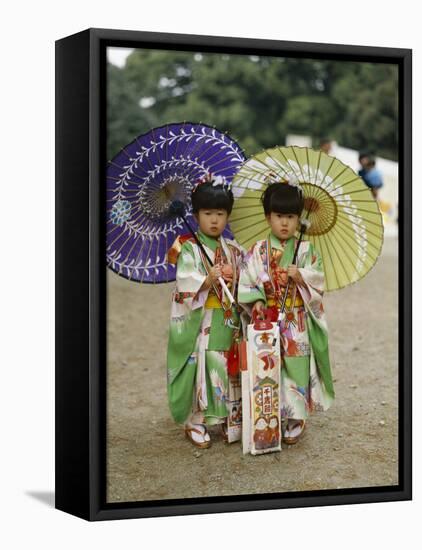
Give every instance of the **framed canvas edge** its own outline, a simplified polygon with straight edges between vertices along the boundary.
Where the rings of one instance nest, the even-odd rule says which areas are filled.
[[[294,496],[290,493],[281,496],[273,495],[271,499],[266,495],[249,495],[244,499],[226,501],[222,496],[220,502],[200,502],[189,504],[180,503],[176,504],[156,504],[141,506],[128,506],[124,504],[113,507],[100,509],[91,519],[95,521],[157,517],[242,512],[282,509],[362,504],[371,504],[396,501],[404,501],[411,500],[411,495],[405,491],[395,490],[377,492],[376,487],[374,493],[369,489],[360,493],[356,490],[352,490],[349,494],[340,494],[343,490],[334,491],[335,495],[330,491],[326,491],[332,494],[306,495]]]
[[[411,242],[411,89],[412,53],[410,49],[386,48],[276,41],[260,39],[215,37],[98,29],[89,29],[90,42],[89,53],[89,162],[87,168],[89,183],[89,250],[89,323],[90,327],[89,346],[89,512],[79,515],[90,520],[100,520],[260,510],[269,509],[408,500],[412,499],[411,413],[411,246],[405,246]],[[101,335],[105,321],[105,312],[100,293],[105,290],[104,261],[102,255],[101,236],[102,201],[101,197],[102,155],[105,137],[104,122],[101,118],[101,110],[104,99],[104,75],[105,61],[102,48],[116,43],[133,43],[133,47],[146,47],[152,43],[171,49],[177,49],[184,45],[225,49],[257,49],[263,51],[295,52],[302,56],[309,54],[370,58],[374,61],[398,63],[401,71],[400,90],[400,150],[399,155],[400,177],[400,287],[403,292],[401,302],[400,353],[401,359],[407,368],[402,368],[399,388],[401,401],[400,422],[400,442],[399,485],[395,487],[370,488],[351,490],[340,489],[332,494],[315,494],[261,495],[224,499],[218,502],[205,502],[199,497],[195,503],[147,502],[105,503],[105,458],[103,454],[106,433],[104,416],[105,382],[104,371],[101,367],[105,343]]]
[[[55,508],[86,519],[89,519],[89,480],[90,472],[89,437],[90,421],[89,408],[90,374],[89,351],[89,290],[88,286],[89,270],[89,221],[90,217],[88,193],[89,185],[88,171],[90,150],[88,121],[89,111],[89,79],[90,71],[88,54],[90,43],[90,33],[85,31],[70,39],[64,39],[55,43],[56,88],[55,93],[55,160],[55,222],[56,227],[55,252],[55,311],[56,315],[55,338]],[[78,213],[78,223],[75,223],[74,211]]]
[[[378,62],[395,62],[411,55],[412,50],[404,48],[338,44],[328,43],[306,42],[253,38],[171,33],[93,28],[88,30],[96,40],[120,43],[126,43],[130,47],[143,47],[139,44],[143,43],[144,47],[153,48],[152,44],[170,49],[180,49],[186,46],[190,49],[195,49],[199,47],[221,50],[239,50],[239,54],[244,50],[252,50],[264,56],[266,51],[270,55],[288,52],[293,54],[297,53],[304,57],[308,55],[313,56],[353,57],[353,59],[368,58],[378,58]]]
[[[400,94],[399,105],[399,135],[400,139],[399,156],[399,284],[399,333],[399,438],[401,457],[399,464],[399,479],[402,479],[405,489],[412,499],[412,368],[412,51],[405,51],[399,65],[400,76],[399,81]]]

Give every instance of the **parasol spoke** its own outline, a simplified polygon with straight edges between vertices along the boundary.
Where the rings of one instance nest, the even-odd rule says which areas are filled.
[[[351,237],[352,241],[356,247],[363,249],[361,250],[366,250],[366,249],[362,247],[360,243],[356,240],[356,234],[354,230],[348,225],[342,222],[343,221],[338,221],[338,233],[341,234],[344,232],[349,236]],[[376,251],[378,251],[378,247],[375,246],[371,241],[367,240],[365,242],[367,246],[371,246]],[[375,257],[371,258],[375,261]]]
[[[372,225],[375,227],[379,227],[380,224],[382,224],[382,219],[378,222],[364,218],[363,218],[358,215],[350,213],[346,213],[340,210],[339,209],[337,216],[339,218],[341,218],[346,220],[352,218],[364,221],[365,225],[368,224]],[[377,233],[372,233],[374,236],[378,236]],[[366,231],[370,233],[370,231],[366,227]],[[376,214],[374,213],[370,212],[372,213],[370,214]]]
[[[347,281],[347,285],[351,282],[350,277],[350,273],[348,274],[337,246],[333,245],[334,239],[334,232],[329,232],[326,236],[326,240],[328,241],[329,245],[327,248],[328,251],[332,251],[335,255],[339,264],[344,272],[344,277]],[[337,280],[339,289],[340,288],[346,285],[340,283],[338,278]],[[335,268],[336,273],[337,275],[337,271]],[[354,265],[353,268],[354,270]]]

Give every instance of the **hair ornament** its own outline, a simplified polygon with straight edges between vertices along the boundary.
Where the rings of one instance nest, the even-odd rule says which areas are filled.
[[[220,175],[219,175],[215,177],[212,184],[213,187],[219,186],[223,186],[224,188],[228,188],[228,184],[224,176]]]
[[[280,181],[280,183],[287,184],[293,187],[297,188],[298,191],[301,196],[303,196],[303,190],[296,175],[292,174],[288,175],[290,176],[283,177],[285,178]]]
[[[192,190],[192,194],[202,185],[206,183],[212,183],[212,187],[222,186],[225,190],[229,190],[229,184],[224,176],[220,175],[215,176],[211,173],[207,173],[199,179],[198,179]]]
[[[272,171],[265,176],[264,181],[267,185],[270,185],[279,181],[279,178],[278,178],[276,173]]]
[[[298,189],[300,193],[302,193],[302,189],[299,183],[297,176],[293,174],[281,176],[272,171],[267,174],[264,181],[269,185],[276,183],[282,184],[289,185]]]

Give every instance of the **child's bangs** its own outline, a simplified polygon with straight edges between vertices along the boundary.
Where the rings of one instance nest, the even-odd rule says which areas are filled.
[[[212,194],[211,192],[209,197],[209,201],[207,201],[207,206],[204,206],[204,208],[223,209],[229,212],[231,211],[232,203],[229,198],[226,192],[219,192]]]
[[[193,212],[197,213],[201,209],[220,209],[225,210],[229,214],[231,213],[233,206],[233,196],[231,190],[226,190],[221,186],[212,187],[204,184],[192,193],[192,206]]]
[[[295,214],[300,216],[303,208],[303,204],[301,199],[297,195],[287,194],[280,195],[276,193],[271,196],[270,205],[270,212],[273,212],[281,214]]]
[[[281,214],[295,214],[299,216],[301,215],[303,208],[303,197],[300,191],[297,187],[282,183],[274,183],[267,187],[261,198],[264,209],[265,215],[269,215],[273,212]]]

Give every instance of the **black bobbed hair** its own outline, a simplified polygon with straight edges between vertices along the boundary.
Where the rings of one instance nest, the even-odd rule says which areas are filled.
[[[226,210],[229,216],[230,215],[233,207],[234,199],[232,191],[223,185],[217,185],[213,186],[213,182],[206,182],[201,184],[192,192],[191,199],[193,213],[197,214],[200,209],[219,209]]]
[[[273,212],[281,214],[295,214],[301,216],[304,206],[304,199],[301,191],[298,187],[283,183],[277,182],[269,185],[262,194],[261,199],[266,217]]]

